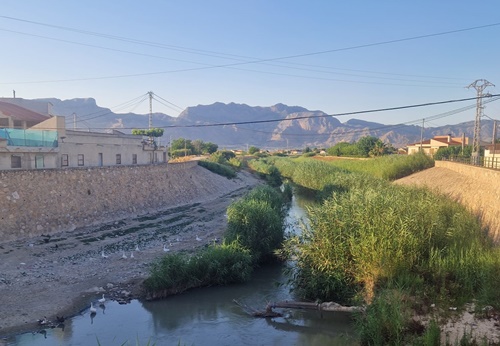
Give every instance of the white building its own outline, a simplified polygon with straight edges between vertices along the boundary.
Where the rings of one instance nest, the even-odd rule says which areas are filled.
[[[139,165],[168,162],[166,148],[144,140],[141,136],[126,134],[116,131],[109,133],[103,133],[66,130],[64,117],[40,114],[14,104],[0,101],[0,170],[33,169],[127,165]]]

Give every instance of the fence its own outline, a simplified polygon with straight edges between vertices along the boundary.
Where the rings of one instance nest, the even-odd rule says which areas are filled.
[[[7,140],[7,145],[10,146],[42,147],[58,147],[58,135],[57,131],[45,130],[28,130],[18,129],[4,128],[0,128],[0,138],[3,138]]]
[[[495,156],[490,156],[470,157],[454,156],[447,158],[442,158],[442,161],[446,161],[457,162],[470,165],[479,166],[500,170],[500,154]]]

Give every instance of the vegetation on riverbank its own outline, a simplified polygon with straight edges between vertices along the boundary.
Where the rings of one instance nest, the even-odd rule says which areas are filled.
[[[284,219],[285,215],[283,194],[278,190],[267,186],[260,186],[246,194],[243,198],[232,203],[227,209],[228,224],[223,243],[210,245],[200,253],[193,255],[179,253],[166,255],[152,266],[150,277],[144,281],[144,285],[149,299],[160,299],[173,294],[181,293],[191,288],[244,282],[249,280],[255,266],[272,258],[275,250],[282,245],[284,234]]]
[[[413,318],[416,314],[426,312],[435,303],[435,311],[447,311],[450,306],[460,308],[464,303],[476,300],[478,308],[488,305],[500,307],[500,298],[493,293],[500,283],[500,253],[482,230],[478,219],[462,206],[446,197],[432,193],[428,190],[393,185],[387,180],[415,171],[415,166],[424,168],[429,164],[424,157],[401,156],[388,159],[381,158],[353,163],[324,162],[304,159],[297,160],[274,158],[273,162],[283,175],[289,177],[297,184],[316,191],[323,199],[322,204],[309,209],[310,228],[287,241],[282,256],[295,259],[291,280],[297,294],[307,299],[369,305],[366,313],[358,318],[362,344],[369,345],[434,344],[436,332],[435,323],[431,322],[427,328]],[[392,174],[374,174],[379,167]],[[437,314],[433,316],[436,323],[442,315]]]
[[[249,250],[244,248],[237,240],[232,242],[225,242],[220,245],[210,246],[194,256],[190,256],[184,253],[169,254],[163,257],[151,267],[151,276],[145,280],[144,285],[147,291],[149,299],[159,299],[174,294],[180,293],[192,288],[217,285],[223,285],[231,283],[244,282],[248,280],[252,272],[252,257]]]

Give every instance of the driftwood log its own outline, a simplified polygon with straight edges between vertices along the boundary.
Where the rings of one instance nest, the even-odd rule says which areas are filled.
[[[285,301],[268,303],[265,310],[257,310],[253,308],[233,300],[234,302],[245,310],[250,314],[255,317],[282,317],[283,314],[273,311],[274,308],[295,309],[305,309],[316,310],[322,312],[362,312],[366,309],[364,307],[356,306],[343,306],[337,303],[333,302],[316,303],[308,302]]]

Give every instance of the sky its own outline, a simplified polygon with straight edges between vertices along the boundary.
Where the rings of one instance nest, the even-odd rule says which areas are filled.
[[[476,97],[476,90],[469,86],[478,79],[494,84],[483,91],[500,95],[500,1],[430,0],[409,1],[393,0],[303,0],[254,0],[246,1],[224,0],[142,0],[100,1],[34,0],[3,0],[0,15],[0,38],[3,46],[0,55],[0,97],[16,97],[30,99],[54,97],[59,99],[94,98],[99,106],[109,108],[116,113],[131,112],[145,114],[149,112],[148,91],[154,92],[153,111],[178,116],[185,108],[222,102],[267,107],[280,103],[322,111],[331,115],[422,104]],[[387,124],[412,123],[432,127],[475,120],[475,100],[391,111],[340,115],[339,120],[343,122],[353,118]],[[500,100],[485,104],[484,115],[494,119],[500,119]],[[473,108],[458,113],[452,112],[468,106]]]

